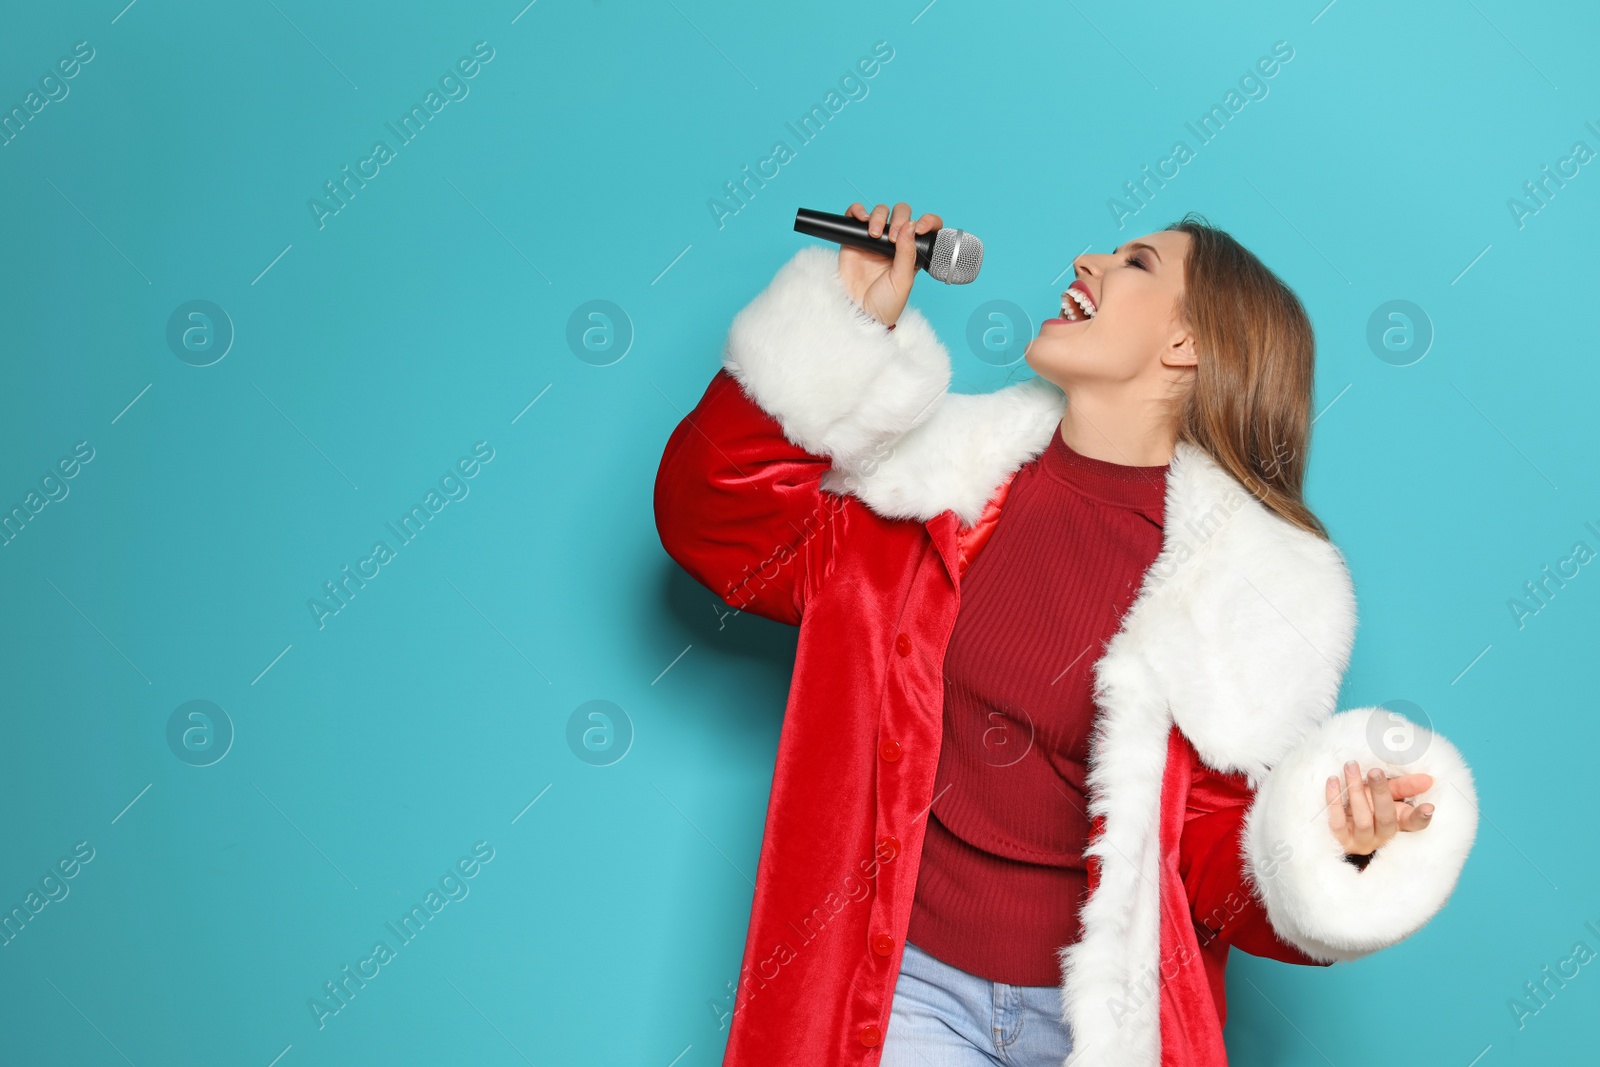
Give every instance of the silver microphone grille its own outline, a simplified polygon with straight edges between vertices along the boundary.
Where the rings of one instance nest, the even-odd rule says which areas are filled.
[[[950,284],[967,284],[975,279],[980,269],[983,255],[983,246],[980,238],[959,229],[943,228],[937,234],[927,273],[937,280]]]

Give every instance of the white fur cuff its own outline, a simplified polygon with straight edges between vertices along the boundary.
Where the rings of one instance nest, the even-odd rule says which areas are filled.
[[[892,332],[864,312],[852,299],[837,271],[837,249],[808,245],[781,268],[766,289],[734,317],[722,363],[750,397],[780,423],[788,440],[814,454],[832,457],[835,470],[854,471],[871,468],[876,453],[889,451],[883,446],[930,416],[947,390],[951,377],[950,356],[922,315],[908,306]]]
[[[1448,900],[1474,840],[1478,816],[1473,777],[1456,748],[1445,738],[1378,706],[1337,712],[1300,743],[1264,777],[1245,820],[1244,845],[1247,875],[1279,936],[1321,962],[1351,960],[1399,942],[1421,928]],[[1412,802],[1435,804],[1430,825],[1423,831],[1399,832],[1376,851],[1364,871],[1350,864],[1329,827],[1324,784],[1329,775],[1342,776],[1344,762],[1356,758],[1364,773],[1378,765],[1391,775],[1426,772],[1435,783]]]

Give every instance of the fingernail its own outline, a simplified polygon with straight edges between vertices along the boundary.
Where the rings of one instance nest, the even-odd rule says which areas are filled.
[[[1355,771],[1358,767],[1358,763],[1354,760],[1349,760],[1345,765],[1346,771]]]

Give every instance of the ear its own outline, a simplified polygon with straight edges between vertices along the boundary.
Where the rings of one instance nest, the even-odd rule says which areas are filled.
[[[1188,326],[1180,322],[1176,326],[1162,357],[1163,365],[1170,367],[1196,366],[1198,361],[1193,332]]]

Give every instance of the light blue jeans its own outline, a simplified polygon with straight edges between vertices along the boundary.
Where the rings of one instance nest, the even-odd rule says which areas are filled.
[[[879,1067],[1059,1067],[1072,1050],[1071,1030],[1060,1020],[1061,1003],[1059,986],[1017,986],[985,979],[949,965],[907,941],[893,997],[890,1019]]]

